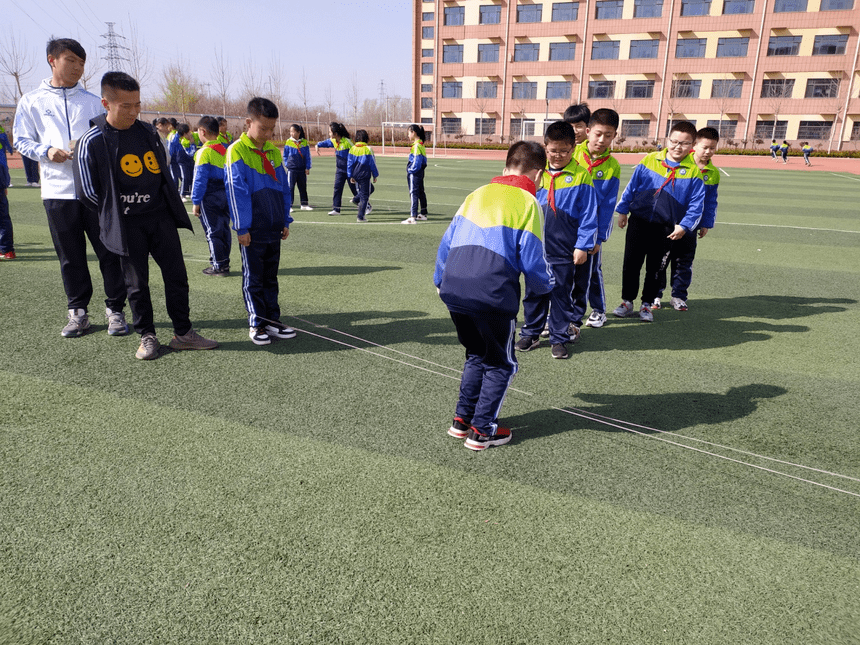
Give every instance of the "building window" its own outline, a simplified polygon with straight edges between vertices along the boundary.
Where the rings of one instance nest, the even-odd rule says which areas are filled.
[[[546,99],[552,100],[555,99],[563,99],[568,100],[571,98],[572,84],[571,82],[547,82],[546,95]]]
[[[833,121],[800,121],[797,136],[798,139],[819,139],[824,140],[830,137]]]
[[[650,126],[650,119],[634,120],[628,120],[626,119],[622,121],[621,128],[621,135],[626,138],[633,137],[648,137]]]
[[[478,81],[476,84],[476,98],[491,98],[493,99],[497,98],[497,92],[498,84],[493,81]]]
[[[716,55],[717,58],[724,57],[746,57],[748,51],[749,37],[732,37],[730,38],[719,38],[717,46]]]
[[[615,81],[589,81],[588,88],[588,99],[613,99],[615,91]]]
[[[422,15],[422,21],[425,22],[429,22],[434,20],[434,12],[423,12]]]
[[[853,9],[854,5],[854,0],[821,0],[820,11],[849,10]]]
[[[701,87],[701,80],[678,79],[672,81],[670,95],[673,98],[699,98]]]
[[[433,63],[422,63],[421,68],[421,73],[424,75],[428,75],[433,74]]]
[[[735,137],[737,129],[738,121],[736,120],[707,120],[707,126],[717,130],[721,139],[732,139]]]
[[[711,0],[682,0],[680,16],[704,16],[709,15]]]
[[[478,44],[478,62],[490,63],[499,61],[499,44]]]
[[[662,8],[663,4],[662,0],[634,0],[634,18],[658,18],[662,16]]]
[[[463,63],[463,45],[443,45],[443,63]]]
[[[433,98],[423,97],[421,99],[421,108],[424,109],[432,109],[433,105]]]
[[[714,80],[712,86],[711,99],[721,98],[741,98],[743,85],[743,79],[728,79],[726,80]]]
[[[564,60],[574,60],[575,56],[576,42],[562,42],[560,43],[550,43],[549,52],[549,61]]]
[[[860,140],[860,120],[853,123],[850,140]]]
[[[421,120],[421,124],[432,124],[432,117],[422,117]]]
[[[840,35],[817,35],[815,37],[812,55],[845,55],[848,38],[848,34]]]
[[[537,82],[512,82],[512,99],[537,99]]]
[[[510,121],[510,135],[513,137],[517,137],[534,136],[535,119],[511,118]]]
[[[778,139],[785,139],[787,136],[787,120],[779,120],[774,127],[774,120],[757,120],[754,137],[757,139],[767,140]]]
[[[421,92],[424,93],[428,93],[433,91],[433,85],[431,84],[421,84]]]
[[[632,40],[630,46],[629,59],[656,59],[658,55],[659,40],[653,39],[647,39],[645,40]]]
[[[794,79],[763,79],[762,86],[761,98],[791,98],[793,93]]]
[[[706,49],[707,39],[701,38],[699,39],[678,39],[676,47],[676,58],[704,58]]]
[[[422,27],[422,39],[434,39],[434,27]]]
[[[541,22],[542,16],[542,5],[539,4],[535,5],[517,5],[517,23],[536,23]]]
[[[539,60],[539,44],[527,43],[521,43],[519,44],[515,44],[514,55],[514,62],[534,62]]]
[[[831,78],[819,78],[817,79],[808,79],[804,98],[837,98],[839,94],[839,90],[840,84],[839,79]]]
[[[462,82],[456,81],[442,82],[442,98],[462,98]]]
[[[604,60],[619,59],[619,54],[620,45],[619,41],[594,41],[592,45],[592,60]]]
[[[749,14],[753,13],[755,4],[754,0],[725,0],[723,8],[723,14],[726,15]]]
[[[462,127],[462,123],[460,118],[443,117],[441,120],[442,132],[446,134],[460,134]]]
[[[655,82],[652,80],[637,81],[626,81],[625,98],[630,99],[649,99],[653,97],[653,91]]]
[[[595,19],[618,19],[622,18],[623,0],[599,0],[596,2],[595,15]]]
[[[807,0],[775,0],[773,11],[774,13],[791,12],[805,12],[807,9]]]
[[[481,5],[479,11],[479,24],[500,24],[501,12],[501,5]]]
[[[460,6],[444,7],[444,26],[460,26],[464,25],[465,15],[465,7]]]
[[[496,131],[496,118],[475,118],[475,134],[480,136],[487,135],[494,135]]]
[[[770,36],[767,52],[767,56],[797,56],[799,52],[799,48],[802,38],[801,36]]]
[[[578,2],[561,2],[552,4],[552,22],[571,21],[577,20],[578,16]]]
[[[423,58],[432,58],[434,53],[434,51],[431,47],[431,49],[423,49],[421,50],[421,54]]]

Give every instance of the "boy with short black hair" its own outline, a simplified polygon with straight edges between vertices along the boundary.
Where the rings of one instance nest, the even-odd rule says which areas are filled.
[[[574,130],[576,139],[576,144],[578,145],[585,141],[587,134],[587,130],[591,117],[591,113],[587,103],[582,103],[569,106],[564,112],[562,120],[571,124]]]
[[[150,254],[160,269],[164,284],[167,310],[173,324],[175,334],[169,345],[175,350],[216,348],[218,343],[200,336],[191,326],[187,275],[177,227],[191,229],[191,223],[167,172],[167,158],[160,140],[152,126],[137,119],[140,112],[140,86],[134,78],[122,72],[108,72],[101,78],[102,102],[108,113],[92,120],[94,125],[79,141],[75,154],[75,180],[78,193],[89,207],[97,210],[101,229],[101,240],[109,250],[119,255],[132,312],[134,329],[142,336],[136,359],[153,360],[160,353],[155,331],[149,283],[149,260]]]
[[[509,148],[504,174],[469,195],[459,209],[445,233],[439,247],[433,280],[441,298],[448,308],[460,342],[465,347],[466,357],[454,420],[447,434],[465,440],[465,447],[476,451],[504,444],[511,440],[511,430],[498,426],[498,419],[507,390],[518,367],[513,348],[520,297],[520,274],[524,276],[527,289],[538,294],[549,292],[554,284],[544,252],[542,210],[534,194],[547,160],[543,148],[535,142],[519,141]]]
[[[229,273],[232,233],[230,227],[230,216],[226,198],[224,170],[226,147],[219,139],[218,121],[213,117],[204,115],[197,123],[197,134],[204,143],[196,153],[191,199],[194,215],[199,218],[204,228],[210,251],[210,266],[202,270],[204,275],[226,277]]]
[[[271,141],[279,114],[277,106],[271,101],[262,97],[253,97],[247,105],[246,131],[227,150],[225,169],[228,203],[242,258],[243,290],[245,306],[249,317],[250,339],[255,345],[269,345],[273,338],[284,339],[296,337],[296,331],[280,323],[279,291],[277,275],[280,261],[281,241],[289,237],[289,225],[293,220],[289,213],[291,204],[289,186],[280,151]]]
[[[604,326],[606,319],[606,301],[602,268],[602,246],[608,239],[612,230],[620,178],[620,163],[611,155],[610,148],[616,135],[620,117],[613,109],[601,108],[593,112],[586,133],[588,138],[578,145],[574,151],[574,159],[587,169],[592,179],[597,198],[598,221],[597,242],[588,259],[587,263],[590,276],[588,287],[587,300],[591,303],[592,311],[584,325],[597,328]],[[578,304],[574,325],[581,326],[586,304],[584,300]]]
[[[695,126],[685,120],[672,125],[665,149],[650,153],[638,164],[616,208],[619,228],[627,228],[622,279],[622,302],[612,313],[619,318],[636,314],[633,302],[639,290],[641,268],[645,263],[645,273],[639,317],[642,322],[653,322],[652,305],[660,290],[660,277],[671,242],[693,232],[700,223],[705,195],[705,191],[701,173],[689,153],[697,134]]]
[[[229,146],[234,140],[232,133],[228,129],[228,122],[226,118],[222,116],[218,117],[219,131],[219,141],[226,146]]]
[[[579,299],[581,306],[578,316],[580,322],[585,309],[585,298],[590,277],[589,267],[584,266],[596,242],[598,224],[597,199],[592,180],[585,168],[574,160],[575,134],[570,123],[558,121],[549,126],[545,135],[545,148],[549,162],[536,195],[544,211],[546,255],[554,276],[555,286],[550,294],[532,292],[527,289],[523,302],[524,318],[520,339],[515,346],[518,351],[530,351],[540,346],[540,334],[548,317],[552,359],[568,359],[567,342],[577,342],[581,328],[575,324],[577,317],[577,309],[574,298]]]
[[[375,163],[375,159],[372,149],[367,145],[369,138],[366,130],[360,129],[355,132],[355,143],[349,151],[347,163],[347,179],[356,186],[359,201],[358,208],[357,221],[361,223],[366,222],[365,214],[372,211],[372,207],[369,202],[369,197],[373,190],[370,182],[376,183],[379,173]]]
[[[803,142],[801,150],[804,158],[804,162],[807,167],[812,165],[809,158],[813,151],[813,147],[807,142]]]
[[[175,161],[179,169],[179,174],[175,181],[180,189],[182,201],[187,201],[191,194],[191,186],[194,169],[194,158],[196,151],[196,145],[190,127],[187,123],[179,123],[176,128],[176,133],[169,143],[168,150],[171,158],[171,162]]]

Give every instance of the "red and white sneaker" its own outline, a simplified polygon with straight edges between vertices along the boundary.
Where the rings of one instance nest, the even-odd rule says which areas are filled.
[[[0,253],[0,260],[9,260],[16,259],[16,254],[14,251],[10,251],[5,253]]]
[[[458,439],[463,439],[467,437],[471,426],[460,417],[455,417],[447,432],[448,435]]]
[[[511,430],[507,428],[497,427],[495,433],[491,435],[482,433],[475,428],[471,427],[467,438],[464,444],[466,448],[476,451],[480,451],[492,446],[499,446],[507,443],[511,440],[512,436]]]

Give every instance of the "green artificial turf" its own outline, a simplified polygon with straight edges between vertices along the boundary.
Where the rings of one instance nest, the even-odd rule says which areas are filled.
[[[430,222],[400,226],[409,211],[404,159],[379,156],[381,174],[368,224],[355,224],[354,207],[329,217],[333,160],[315,157],[310,182],[312,212],[297,212],[282,254],[280,280],[283,320],[301,330],[298,338],[261,348],[250,343],[241,297],[238,250],[233,250],[233,275],[225,279],[202,276],[209,255],[202,231],[182,232],[195,327],[222,344],[213,352],[167,352],[151,363],[134,360],[137,337],[108,338],[98,286],[90,309],[95,331],[79,339],[60,338],[66,302],[37,189],[9,189],[18,260],[0,263],[0,519],[0,643],[860,643],[860,458],[857,447],[860,310],[860,181],[849,176],[788,170],[731,170],[722,179],[718,225],[698,246],[689,312],[657,311],[653,325],[611,318],[603,329],[585,328],[568,361],[550,360],[548,345],[519,357],[521,368],[502,412],[514,432],[513,443],[475,455],[445,433],[453,412],[463,353],[431,281],[437,243],[465,194],[501,171],[499,163],[433,158],[427,172]],[[604,266],[610,308],[618,303],[624,232],[616,230],[605,247]],[[153,295],[159,338],[166,344],[171,333],[155,268]],[[599,423],[593,413],[618,420]]]

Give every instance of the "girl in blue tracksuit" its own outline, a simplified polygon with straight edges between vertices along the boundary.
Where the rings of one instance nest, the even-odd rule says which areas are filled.
[[[179,123],[176,129],[176,135],[169,142],[169,155],[172,163],[177,162],[181,176],[177,180],[177,184],[180,188],[180,193],[183,198],[190,198],[194,168],[194,158],[197,149],[193,137],[190,133],[190,126],[186,123]]]
[[[410,217],[401,223],[406,224],[414,224],[419,221],[427,220],[427,201],[424,186],[424,172],[427,165],[426,151],[424,145],[426,138],[424,127],[417,124],[411,124],[406,131],[412,145],[407,166],[407,182],[409,187],[411,206]]]
[[[309,144],[302,126],[298,124],[291,124],[290,129],[290,138],[285,143],[283,154],[284,163],[287,173],[292,204],[296,203],[294,198],[296,185],[298,185],[300,196],[301,210],[313,210],[309,205],[307,186],[307,177],[312,166]]]
[[[316,144],[317,154],[319,154],[319,148],[334,148],[336,157],[336,171],[335,176],[332,209],[328,215],[340,215],[344,184],[348,185],[353,195],[352,203],[358,204],[355,185],[347,182],[347,164],[349,152],[353,145],[349,137],[349,133],[343,124],[331,121],[330,126],[331,138]]]

